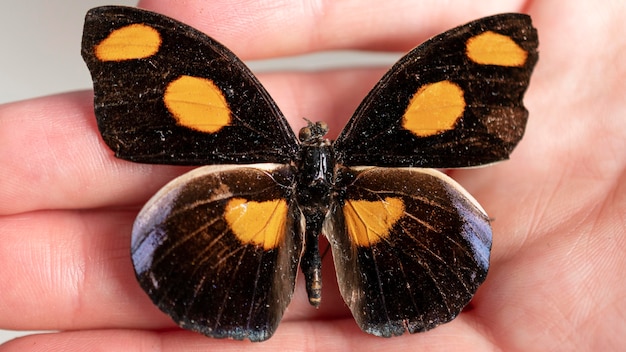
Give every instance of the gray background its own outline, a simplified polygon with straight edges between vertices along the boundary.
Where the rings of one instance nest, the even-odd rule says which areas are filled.
[[[34,0],[25,0],[21,1],[3,1],[0,10],[0,103],[13,101],[65,91],[88,88],[90,84],[89,74],[80,57],[80,44],[82,33],[82,24],[85,13],[91,7],[108,4],[117,4],[134,5],[136,1],[87,0],[77,1],[64,0],[58,1]]]
[[[90,76],[80,56],[80,46],[83,18],[88,9],[96,6],[113,4],[134,5],[137,1],[87,0],[78,1],[62,0],[53,1],[39,0],[25,0],[21,1],[3,1],[0,8],[0,104],[35,97],[79,89],[89,89],[91,85]],[[356,66],[376,64],[389,65],[399,57],[395,54],[364,54],[349,52],[336,52],[301,57],[252,63],[251,68],[256,71],[278,69],[318,69],[327,67]],[[15,337],[30,333],[0,330],[0,344]]]
[[[69,0],[52,1],[40,0],[25,0],[8,4],[8,0],[0,6],[0,104],[45,95],[91,87],[90,76],[80,56],[80,45],[82,33],[83,18],[88,9],[102,5],[134,5],[137,1],[85,0],[76,3]],[[375,64],[389,65],[400,57],[396,54],[383,54],[347,52],[334,52],[277,60],[270,60],[248,63],[255,72],[279,69],[298,69],[311,70],[332,67],[359,66]]]

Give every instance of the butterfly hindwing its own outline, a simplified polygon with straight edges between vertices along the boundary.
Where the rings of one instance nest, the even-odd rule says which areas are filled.
[[[454,181],[441,172],[431,169],[374,167],[361,169],[344,168],[338,172],[338,182],[346,191],[335,200],[325,227],[331,246],[341,293],[361,329],[372,334],[386,337],[424,331],[454,319],[470,300],[478,287],[485,280],[488,269],[492,235],[488,217],[475,200]]]
[[[82,47],[82,54],[91,72],[94,85],[95,112],[101,133],[105,141],[118,157],[138,162],[197,165],[223,163],[288,162],[295,157],[298,146],[295,135],[269,95],[250,71],[232,52],[206,35],[186,25],[164,16],[133,8],[113,6],[91,9],[86,16]]]
[[[474,166],[506,159],[523,135],[528,113],[523,104],[522,99],[538,56],[537,52],[538,38],[529,16],[521,14],[503,14],[477,20],[434,37],[414,49],[396,63],[377,84],[361,104],[334,144],[339,162],[345,165],[412,166],[441,168]]]
[[[133,228],[131,252],[138,280],[155,304],[181,326],[214,337],[247,338],[253,341],[263,341],[273,334],[293,293],[300,253],[303,247],[299,212],[287,195],[294,179],[294,172],[289,166],[270,164],[263,166],[207,166],[191,171],[168,184],[147,203],[137,217]]]

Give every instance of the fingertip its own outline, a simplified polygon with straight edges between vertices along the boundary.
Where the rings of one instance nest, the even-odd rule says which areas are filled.
[[[267,2],[244,0],[236,2],[221,0],[207,2],[197,1],[177,2],[173,0],[156,1],[146,0],[139,3],[141,7],[175,18],[202,31],[227,46],[243,59],[258,59],[303,54],[320,51],[345,49],[387,51],[407,51],[433,35],[473,19],[500,12],[515,12],[523,9],[524,1],[488,2],[462,2],[453,7],[446,3],[425,5],[411,0],[399,0],[391,2],[383,2],[372,0],[350,0],[338,2],[313,0],[291,1],[287,0]]]

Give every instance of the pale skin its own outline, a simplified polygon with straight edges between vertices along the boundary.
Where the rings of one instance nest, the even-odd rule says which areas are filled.
[[[153,305],[135,281],[129,254],[130,228],[137,210],[161,186],[187,168],[136,164],[116,159],[101,140],[94,121],[91,92],[69,93],[0,106],[0,329],[60,330],[56,333],[27,336],[1,345],[0,351],[190,351],[219,349],[292,350],[491,350],[615,350],[626,341],[626,186],[626,70],[625,3],[614,1],[596,5],[584,1],[570,2],[493,2],[458,1],[452,5],[411,1],[358,1],[337,2],[290,1],[270,9],[258,7],[267,2],[243,1],[234,10],[230,1],[143,1],[140,6],[177,18],[218,39],[245,60],[333,49],[360,49],[406,51],[428,37],[474,19],[498,12],[528,12],[539,31],[540,59],[524,102],[531,113],[526,134],[509,161],[483,168],[449,173],[475,196],[493,219],[494,241],[490,273],[467,310],[454,321],[426,333],[386,339],[366,335],[358,329],[337,291],[330,255],[325,258],[325,286],[320,310],[309,307],[301,278],[297,284],[296,293],[274,337],[262,344],[212,339],[180,329]],[[276,73],[259,77],[297,131],[304,123],[302,117],[329,122],[333,138],[384,69],[341,70],[320,73]]]

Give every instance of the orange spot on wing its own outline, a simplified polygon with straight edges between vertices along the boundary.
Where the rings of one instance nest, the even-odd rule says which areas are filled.
[[[95,54],[98,59],[102,61],[120,61],[147,58],[157,53],[161,45],[161,36],[157,30],[147,25],[141,24],[132,24],[115,30],[95,47]]]
[[[347,200],[343,208],[344,216],[348,233],[355,244],[365,247],[370,246],[389,236],[391,230],[393,226],[404,214],[404,204],[401,199],[388,197],[383,200],[374,201],[358,200]]]
[[[434,135],[453,128],[457,120],[463,115],[466,105],[463,95],[463,90],[455,83],[448,81],[441,81],[422,86],[412,97],[402,119],[402,126],[413,134],[420,137]]]
[[[222,92],[211,80],[204,78],[189,76],[182,76],[169,84],[166,89],[164,96],[164,102],[167,108],[177,120],[178,124],[201,132],[214,133],[230,123],[231,121],[230,109]]]
[[[490,31],[486,31],[467,40],[466,47],[466,52],[469,59],[479,64],[488,65],[494,65],[512,67],[516,67],[523,66],[527,59],[528,53],[516,43],[513,39],[508,36],[500,34]]]
[[[285,234],[285,229],[288,212],[288,207],[285,199],[279,199],[260,202],[252,201],[240,198],[233,198],[226,206],[224,216],[232,231],[239,240],[243,243],[261,246],[266,250],[274,248],[278,246],[282,240]]]

